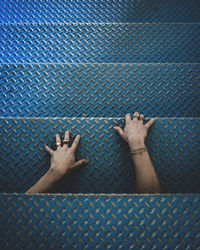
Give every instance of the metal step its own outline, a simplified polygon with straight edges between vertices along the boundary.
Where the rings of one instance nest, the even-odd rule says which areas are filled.
[[[58,117],[74,116],[77,117],[83,116],[102,117],[123,117],[127,113],[137,110],[149,116],[170,117],[196,117],[200,116],[200,112],[199,108],[200,104],[200,89],[199,80],[200,64],[0,64],[0,115],[5,117],[24,116],[29,117],[34,116],[47,117],[45,116]]]
[[[182,195],[178,194],[170,195],[82,195],[50,195],[0,194],[0,228],[1,238],[0,245],[1,249],[114,249],[200,249],[199,229],[200,225],[200,195],[188,194]]]
[[[200,36],[199,32],[200,28],[200,23],[190,24],[173,24],[167,23],[163,24],[147,23],[130,24],[126,23],[115,24],[95,23],[76,23],[54,24],[4,24],[0,23],[0,63],[103,63],[121,63],[125,62],[130,63],[140,62],[153,63],[196,63],[200,62]]]
[[[3,0],[0,3],[0,22],[168,22],[172,23],[177,22],[200,22],[200,4],[198,0],[166,0],[168,1],[160,0],[108,0],[98,0],[91,1],[79,0],[74,1],[70,0],[66,1],[47,0],[39,1],[25,0],[27,1],[11,0],[7,1]]]
[[[1,140],[0,149],[0,192],[24,192],[34,184],[48,169],[50,165],[50,158],[44,148],[45,143],[55,149],[55,143],[54,134],[59,133],[62,137],[65,131],[70,129],[72,133],[72,140],[76,134],[81,134],[81,141],[77,151],[77,159],[88,158],[90,161],[87,165],[83,166],[64,178],[55,188],[54,192],[89,193],[135,193],[135,175],[134,169],[127,144],[123,142],[113,128],[115,125],[124,126],[124,119],[120,118],[9,118],[0,118],[0,136]],[[149,136],[147,140],[147,145],[153,163],[162,186],[165,192],[196,193],[200,191],[200,180],[199,176],[200,168],[200,158],[199,149],[200,135],[199,130],[200,118],[190,118],[186,119],[182,118],[167,118],[163,119],[159,118],[155,123],[149,132]]]

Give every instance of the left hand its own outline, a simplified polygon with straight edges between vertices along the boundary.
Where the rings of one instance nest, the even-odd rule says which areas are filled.
[[[66,131],[65,134],[64,141],[68,142],[67,143],[63,143],[63,146],[61,146],[61,139],[59,135],[60,134],[56,134],[56,142],[57,148],[55,151],[46,145],[45,146],[46,151],[51,154],[51,165],[50,170],[52,170],[57,174],[61,176],[65,175],[66,174],[76,167],[81,165],[82,164],[87,163],[90,161],[87,159],[83,159],[76,162],[75,161],[75,153],[80,140],[80,135],[77,135],[71,147],[68,145],[69,141],[69,131]]]

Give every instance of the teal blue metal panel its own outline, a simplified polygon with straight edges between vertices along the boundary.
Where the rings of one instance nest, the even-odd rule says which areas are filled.
[[[55,192],[88,193],[135,193],[135,181],[134,168],[127,144],[121,140],[119,136],[113,129],[114,125],[124,126],[124,119],[119,118],[35,118],[4,119],[0,119],[0,135],[1,139],[0,150],[0,192],[24,192],[31,186],[47,171],[50,164],[50,156],[45,152],[44,143],[55,149],[55,141],[54,136],[57,132],[63,137],[65,131],[70,129],[72,133],[72,140],[76,134],[81,134],[81,141],[77,153],[77,159],[88,158],[90,161],[87,165],[83,166],[64,178],[54,190]],[[199,118],[194,119],[190,118],[171,119],[168,118],[164,119],[158,119],[150,130],[147,145],[151,157],[162,186],[165,192],[199,192],[200,188],[200,156],[199,152],[200,138],[199,128],[200,122]]]
[[[8,24],[6,25],[0,24],[0,63],[124,63],[133,63],[137,62],[156,63],[196,63],[200,62],[200,24],[174,24],[148,23],[144,24],[140,23],[133,23],[129,24],[125,23],[118,24],[92,23],[66,23],[64,24]]]
[[[0,194],[0,228],[1,238],[0,245],[1,249],[114,249],[181,249],[200,249],[200,244],[199,232],[200,224],[200,196],[198,195],[135,195],[35,195],[13,194]]]
[[[2,0],[0,3],[0,22],[131,22],[168,22],[172,23],[177,22],[200,22],[200,4],[198,0],[131,0],[91,0],[87,1],[83,0],[58,0],[60,1],[52,0],[42,0],[38,1],[24,0],[26,1],[18,0]]]
[[[48,117],[64,117],[68,116],[77,117],[123,117],[127,113],[136,110],[148,116],[169,117],[196,117],[200,116],[200,87],[199,80],[200,64],[31,64],[0,64],[0,116],[8,117],[21,116],[29,117],[33,116]]]

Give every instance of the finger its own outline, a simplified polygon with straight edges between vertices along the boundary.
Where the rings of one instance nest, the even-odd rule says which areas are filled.
[[[140,114],[139,121],[143,123],[144,121],[144,115],[142,114]]]
[[[129,112],[127,115],[126,113],[125,120],[126,124],[128,124],[131,120],[131,116]]]
[[[59,148],[61,147],[61,142],[60,135],[58,134],[55,135],[56,139],[56,143],[58,149]]]
[[[51,155],[52,155],[54,151],[49,147],[46,145],[45,144],[45,148],[47,152]]]
[[[71,148],[74,152],[76,150],[80,140],[80,135],[77,135],[71,147]]]
[[[64,148],[68,148],[70,141],[70,136],[69,131],[68,129],[65,133],[64,139],[63,142],[63,146]]]
[[[140,117],[139,112],[135,112],[133,116],[133,121],[138,121],[139,115]]]
[[[74,168],[80,166],[80,165],[88,163],[90,161],[87,159],[83,159],[81,160],[80,160],[76,162],[75,163],[73,167]]]
[[[123,129],[119,127],[115,126],[114,128],[116,132],[117,131],[121,137],[122,138],[125,140],[125,137]]]
[[[148,129],[152,126],[155,121],[154,117],[153,119],[152,119],[148,122],[145,124],[145,127]]]

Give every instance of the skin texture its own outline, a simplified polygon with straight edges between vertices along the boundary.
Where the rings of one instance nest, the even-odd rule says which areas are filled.
[[[136,175],[136,188],[138,193],[161,193],[162,191],[158,178],[149,156],[148,151],[137,154],[133,154],[132,159],[135,167]],[[140,149],[145,147],[145,140],[147,136],[148,129],[152,126],[156,119],[152,119],[144,125],[144,116],[139,114],[138,112],[135,112],[132,120],[130,114],[125,115],[125,126],[124,130],[119,127],[114,127],[115,131],[117,131],[123,140],[127,142],[131,151],[134,150]]]
[[[45,145],[45,148],[47,152],[51,155],[51,165],[49,169],[45,175],[25,193],[41,193],[50,191],[51,188],[65,175],[75,168],[85,163],[87,163],[90,161],[87,159],[83,159],[76,162],[75,161],[75,153],[79,143],[80,139],[80,135],[77,135],[71,147],[68,146],[68,144],[63,144],[63,146],[61,146],[61,141],[60,137],[57,133],[56,136],[56,140],[57,148],[54,152],[52,149]],[[66,131],[65,134],[64,140],[70,141],[69,140],[69,131]]]
[[[25,193],[38,193],[49,192],[54,185],[65,175],[75,168],[90,161],[87,159],[83,159],[75,162],[75,153],[79,143],[80,139],[80,135],[77,135],[71,147],[68,146],[68,144],[62,144],[60,136],[56,134],[56,139],[57,149],[54,151],[46,145],[45,147],[46,151],[51,155],[51,165],[49,169],[45,175]],[[138,193],[161,193],[162,191],[158,178],[149,156],[148,151],[137,154],[131,156],[135,167],[136,175],[136,187]],[[131,115],[127,114],[125,118],[125,126],[124,130],[119,127],[114,127],[115,131],[119,133],[122,139],[126,141],[129,145],[131,151],[145,147],[145,141],[149,127],[153,125],[155,119],[152,119],[144,125],[144,116],[139,114],[138,112],[135,112],[132,120]],[[66,130],[64,140],[69,141],[69,131]]]

